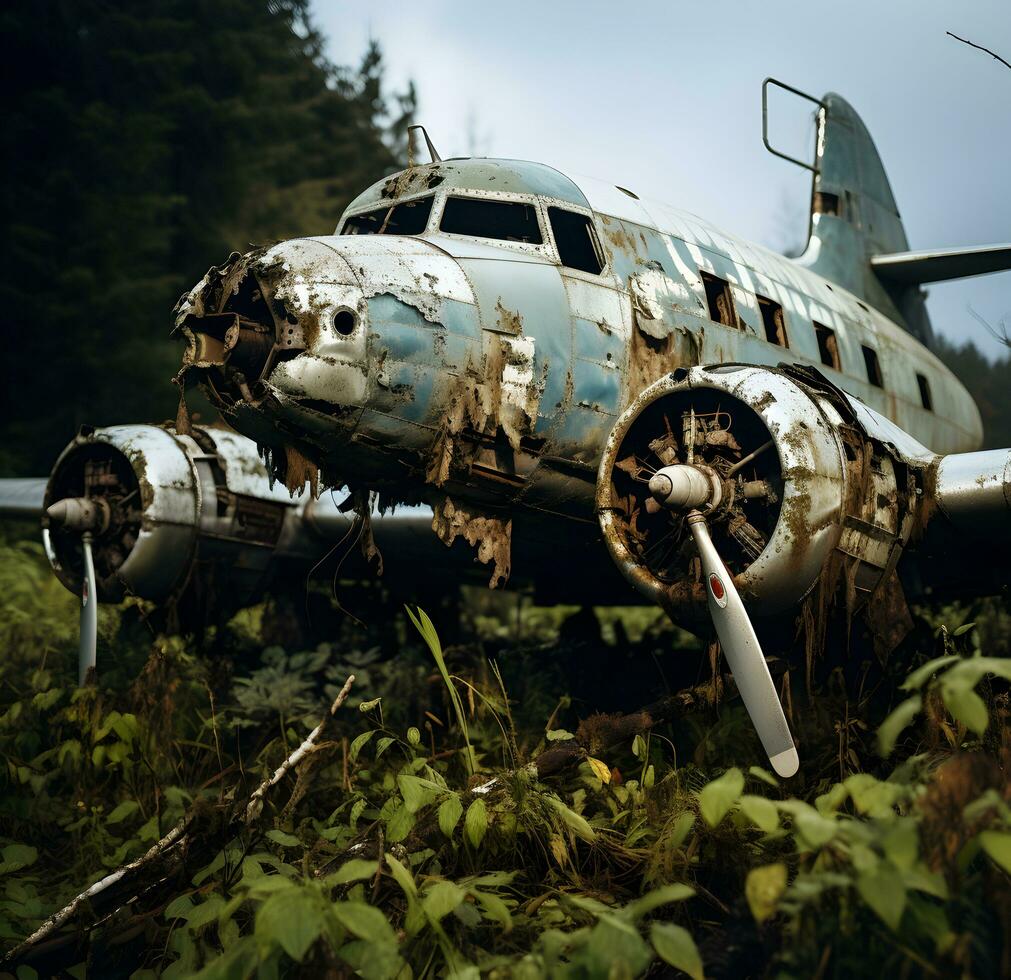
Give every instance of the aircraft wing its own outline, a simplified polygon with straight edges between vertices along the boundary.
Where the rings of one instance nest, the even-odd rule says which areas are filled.
[[[21,517],[32,518],[40,516],[48,478],[42,478],[18,478],[0,479],[0,517]]]
[[[1011,269],[1011,244],[998,244],[964,249],[950,249],[896,253],[877,255],[871,258],[872,267],[879,277],[900,284],[909,285],[950,280],[1003,271]]]

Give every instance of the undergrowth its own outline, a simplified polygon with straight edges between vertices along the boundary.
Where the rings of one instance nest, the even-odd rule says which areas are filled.
[[[76,688],[76,602],[53,583],[35,545],[15,541],[0,554],[0,781],[0,942],[7,953],[88,885],[145,852],[186,814],[202,817],[189,862],[112,909],[95,907],[20,960],[18,975],[128,976],[599,977],[671,976],[716,977],[1007,976],[1011,965],[1011,790],[1008,783],[1008,615],[990,603],[973,624],[954,606],[934,614],[933,631],[908,663],[888,665],[858,689],[838,672],[819,679],[789,678],[803,770],[784,784],[766,771],[743,709],[731,699],[610,740],[623,721],[615,715],[593,716],[590,691],[659,688],[661,676],[672,676],[671,636],[638,624],[639,661],[588,639],[560,639],[554,622],[533,623],[520,643],[483,608],[481,637],[443,649],[435,625],[420,609],[398,623],[398,648],[392,657],[358,630],[306,652],[262,645],[260,616],[246,613],[202,653],[184,638],[152,635],[134,609],[103,612],[98,684]],[[357,677],[350,697],[296,771],[281,779],[256,821],[227,836],[227,820],[317,725],[350,673]],[[544,761],[574,745],[568,765],[553,768]]]

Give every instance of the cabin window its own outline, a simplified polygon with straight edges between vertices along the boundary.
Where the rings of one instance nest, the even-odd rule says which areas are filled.
[[[529,204],[467,197],[451,197],[446,200],[440,227],[442,232],[473,237],[538,245],[543,244],[535,207]]]
[[[710,319],[718,323],[733,327],[738,327],[738,320],[734,305],[730,284],[726,281],[706,272],[700,272],[706,295]]]
[[[812,321],[817,340],[822,363],[838,371],[842,369],[837,338],[834,331],[830,328],[816,321]]]
[[[598,275],[603,269],[603,261],[590,217],[586,215],[555,207],[548,207],[548,215],[562,266]]]
[[[873,385],[880,388],[883,387],[883,378],[878,355],[875,349],[866,345],[862,345],[862,349],[868,380]]]
[[[917,372],[916,376],[918,384],[921,402],[923,408],[929,411],[933,410],[932,396],[929,381],[925,375]]]
[[[789,347],[786,331],[784,313],[781,305],[763,296],[755,296],[758,301],[765,329],[766,340],[785,348]]]
[[[430,195],[425,197],[349,217],[343,227],[342,234],[371,234],[416,235],[422,234],[427,226],[434,198]]]

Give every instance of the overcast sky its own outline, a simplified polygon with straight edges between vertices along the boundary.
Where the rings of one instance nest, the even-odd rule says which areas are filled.
[[[514,0],[509,3],[315,0],[315,20],[329,38],[329,54],[336,63],[356,64],[370,36],[381,42],[390,89],[414,79],[420,97],[418,121],[424,123],[442,156],[476,154],[543,161],[562,170],[600,177],[705,217],[722,229],[779,249],[804,239],[810,188],[810,174],[768,154],[761,143],[760,82],[769,74],[816,96],[834,90],[849,100],[867,123],[885,163],[913,250],[1011,241],[1011,72],[989,56],[945,36],[948,29],[1011,58],[1011,0],[852,0],[830,3],[796,0],[681,2],[561,2]],[[931,286],[928,303],[934,327],[955,340],[971,338],[992,357],[1005,351],[970,314],[969,306],[992,324],[1011,316],[1011,272]],[[796,155],[811,156],[809,104],[783,97],[771,103],[771,135]]]

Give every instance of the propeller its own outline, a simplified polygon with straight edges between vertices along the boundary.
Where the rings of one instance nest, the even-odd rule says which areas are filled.
[[[712,541],[702,507],[710,510],[720,502],[722,489],[719,477],[707,467],[675,463],[660,469],[650,478],[649,489],[657,505],[687,511],[686,521],[698,549],[708,598],[708,608],[723,651],[737,684],[740,694],[774,770],[782,777],[793,776],[799,770],[799,757],[766,661],[753,627],[732,578]]]
[[[81,601],[79,657],[79,686],[84,686],[90,670],[97,666],[97,619],[98,601],[92,547],[92,531],[85,531],[82,536],[83,556],[83,575]]]
[[[98,594],[92,545],[95,532],[101,533],[109,526],[110,514],[108,503],[103,499],[84,497],[61,499],[48,507],[46,513],[52,523],[63,526],[69,530],[81,532],[83,559],[81,597],[79,655],[79,685],[84,686],[90,672],[97,664],[97,640]]]

